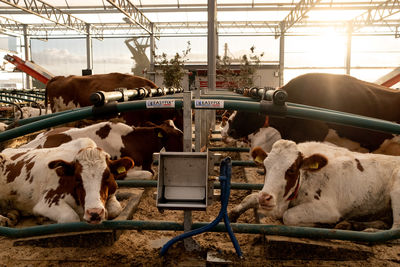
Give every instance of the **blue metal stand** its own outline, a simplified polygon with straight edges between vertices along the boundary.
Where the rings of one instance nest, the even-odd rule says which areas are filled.
[[[238,256],[242,258],[242,253],[240,247],[236,238],[233,232],[228,218],[227,209],[230,193],[230,188],[231,174],[232,164],[231,159],[232,158],[228,157],[221,161],[220,166],[220,174],[219,178],[221,185],[221,208],[219,213],[216,219],[209,224],[205,226],[182,234],[172,239],[165,244],[162,248],[160,253],[163,257],[168,249],[175,243],[186,238],[208,231],[217,225],[223,219],[227,230],[235,249]]]

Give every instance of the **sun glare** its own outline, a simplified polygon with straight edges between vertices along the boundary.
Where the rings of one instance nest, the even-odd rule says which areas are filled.
[[[315,38],[314,42],[315,42],[312,46],[313,50],[312,52],[316,58],[316,60],[320,61],[320,66],[326,66],[324,67],[333,66],[344,66],[346,47],[346,43],[347,41],[344,35],[336,32],[333,28],[325,29],[320,35]]]

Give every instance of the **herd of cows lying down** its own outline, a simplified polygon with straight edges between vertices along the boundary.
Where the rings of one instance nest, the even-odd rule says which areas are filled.
[[[245,139],[251,148],[251,157],[264,168],[265,180],[263,189],[246,197],[241,204],[230,211],[230,218],[235,221],[242,213],[251,208],[263,210],[265,215],[280,219],[287,225],[306,226],[334,225],[344,220],[370,220],[381,219],[379,215],[389,213],[392,218],[392,228],[398,228],[400,223],[400,154],[398,137],[390,134],[352,127],[302,119],[269,117],[264,114],[237,111],[222,120],[221,136],[226,143],[238,142]],[[58,223],[80,221],[95,223],[118,216],[122,208],[115,196],[117,185],[115,180],[135,177],[135,166],[142,166],[140,177],[152,178],[152,154],[163,149],[170,151],[183,151],[182,112],[169,110],[146,110],[121,114],[125,122],[98,122],[82,128],[59,127],[38,134],[35,139],[17,148],[7,148],[0,153],[0,208],[4,216],[0,216],[0,225],[10,226],[16,223],[12,216],[14,208],[24,215],[37,215],[46,217]],[[400,100],[398,91],[343,75],[313,73],[297,77],[281,88],[288,93],[288,102],[324,108],[377,118],[398,123],[400,119],[397,108]],[[52,112],[91,105],[88,99],[92,92],[111,90],[120,87],[133,88],[144,87],[157,88],[155,84],[143,78],[124,74],[112,73],[103,75],[55,77],[48,83],[46,92]]]

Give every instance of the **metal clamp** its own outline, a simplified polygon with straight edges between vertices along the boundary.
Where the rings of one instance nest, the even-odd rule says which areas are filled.
[[[260,103],[260,112],[268,115],[272,115],[280,117],[285,117],[287,113],[287,108],[286,104],[280,105],[273,103],[273,101],[261,100]]]

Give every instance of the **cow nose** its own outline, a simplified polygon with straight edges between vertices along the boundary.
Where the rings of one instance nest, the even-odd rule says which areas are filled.
[[[100,223],[104,217],[104,214],[105,210],[101,208],[92,208],[94,209],[89,209],[86,211],[87,215],[87,218],[89,218],[89,223]]]
[[[270,206],[273,200],[273,196],[265,192],[260,192],[259,197],[259,204],[262,206]]]

